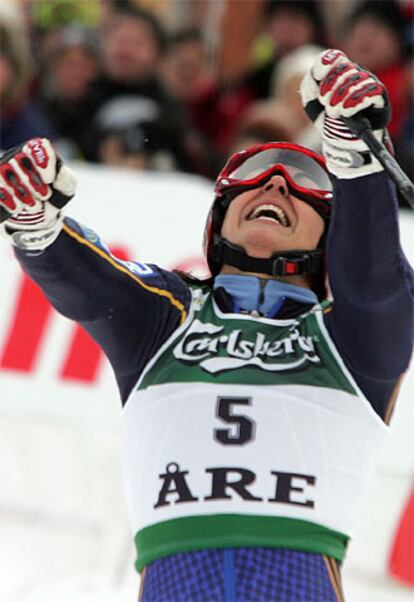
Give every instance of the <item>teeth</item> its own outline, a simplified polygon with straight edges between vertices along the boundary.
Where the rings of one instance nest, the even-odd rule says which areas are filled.
[[[283,210],[279,207],[275,205],[271,204],[263,204],[253,209],[253,210],[247,217],[248,220],[252,220],[261,217],[263,217],[276,220],[284,226],[286,227],[290,225],[289,219]]]

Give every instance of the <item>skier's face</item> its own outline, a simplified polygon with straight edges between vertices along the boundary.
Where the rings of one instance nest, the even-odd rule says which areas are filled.
[[[231,242],[244,248],[245,252],[252,257],[267,258],[280,251],[297,250],[311,250],[316,249],[324,230],[324,222],[321,216],[307,203],[290,194],[284,176],[276,174],[261,187],[243,192],[232,200],[227,210],[220,235]]]

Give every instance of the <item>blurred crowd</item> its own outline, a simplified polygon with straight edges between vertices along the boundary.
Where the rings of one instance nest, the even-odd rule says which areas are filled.
[[[398,160],[412,178],[413,172],[414,119],[413,2],[409,0],[196,0],[182,4],[170,0],[173,9],[181,10],[180,27],[172,23],[168,0],[43,0],[14,0],[15,11],[0,13],[0,148],[6,150],[33,136],[45,136],[53,139],[63,157],[127,167],[137,170],[179,170],[212,178],[229,153],[257,142],[273,140],[293,141],[320,150],[320,139],[303,111],[298,92],[299,82],[317,54],[325,47],[339,47],[352,59],[374,72],[387,85],[393,108],[389,130]],[[222,68],[224,56],[229,57],[227,70]]]

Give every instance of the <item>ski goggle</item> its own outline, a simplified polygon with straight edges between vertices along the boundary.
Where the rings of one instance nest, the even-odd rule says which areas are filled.
[[[281,142],[273,142],[254,146],[244,151],[237,153],[230,158],[220,173],[216,181],[216,193],[219,198],[225,195],[235,195],[250,189],[262,186],[274,175],[279,174],[283,176],[291,194],[311,205],[322,217],[329,218],[331,210],[332,190],[332,184],[327,171],[323,157],[316,153],[297,144]]]

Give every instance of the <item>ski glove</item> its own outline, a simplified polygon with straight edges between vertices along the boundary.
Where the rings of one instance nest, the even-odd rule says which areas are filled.
[[[6,152],[0,159],[0,233],[14,245],[22,249],[38,251],[42,250],[55,241],[62,227],[63,217],[61,210],[74,195],[76,186],[75,176],[56,154],[50,141],[44,138],[35,138]]]
[[[365,117],[369,120],[377,138],[383,141],[385,133],[384,129],[390,119],[391,111],[387,92],[384,86],[372,73],[349,60],[345,54],[338,50],[331,49],[323,52],[316,58],[311,68],[302,80],[300,92],[305,111],[322,134],[322,151],[326,159],[328,170],[339,178],[350,179],[384,170],[382,166],[369,150],[365,142],[353,135],[343,120],[359,115]]]

